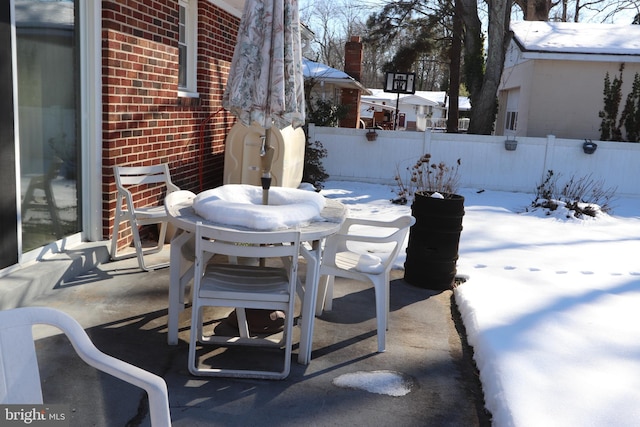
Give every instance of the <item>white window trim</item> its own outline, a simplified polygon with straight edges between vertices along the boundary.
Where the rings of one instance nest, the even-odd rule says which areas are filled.
[[[187,65],[186,86],[178,88],[178,97],[184,97],[195,98],[199,97],[197,90],[197,5],[197,0],[179,0],[179,6],[185,7],[185,44],[187,47]]]
[[[78,47],[81,57],[81,82],[82,152],[82,198],[83,220],[82,227],[85,240],[94,241],[103,241],[102,232],[102,144],[102,13],[101,2],[78,2],[80,16],[80,28],[81,40]]]

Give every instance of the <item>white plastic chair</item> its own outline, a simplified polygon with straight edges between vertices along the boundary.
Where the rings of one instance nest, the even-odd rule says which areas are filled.
[[[188,366],[191,373],[195,375],[281,379],[287,377],[290,372],[295,295],[296,290],[300,232],[291,230],[267,232],[238,231],[203,225],[200,221],[196,227],[196,256]],[[284,359],[283,368],[278,371],[255,369],[230,369],[201,367],[196,354],[198,342],[205,344],[215,344],[223,346],[243,345],[250,346],[284,346]],[[250,335],[243,308],[277,310],[285,312],[285,318],[282,340],[276,343],[268,338]],[[239,333],[235,336],[204,335],[203,326],[203,308],[208,306],[235,307],[237,313]],[[213,253],[233,257],[266,258],[282,258],[286,260],[285,267],[251,266],[235,264],[206,264]]]
[[[26,307],[0,311],[0,404],[42,404],[43,400],[37,359],[32,330],[34,324],[46,324],[59,328],[69,339],[79,356],[88,364],[100,370],[143,389],[147,392],[149,403],[149,412],[152,425],[158,427],[169,427],[171,423],[167,387],[165,382],[161,377],[103,353],[96,348],[80,324],[70,316],[58,310],[45,307]]]
[[[391,221],[381,221],[365,219],[347,218],[338,233],[327,237],[325,244],[320,271],[321,278],[319,289],[316,315],[320,315],[323,309],[331,310],[332,306],[334,280],[335,276],[371,283],[374,287],[375,294],[378,344],[378,352],[384,352],[386,345],[386,331],[388,327],[389,299],[389,276],[393,263],[402,247],[409,229],[416,222],[414,217],[407,215]],[[378,259],[377,265],[370,262],[374,259],[364,249],[357,251],[357,244],[364,244],[368,251],[374,245],[381,245],[381,252],[390,253],[385,260]],[[369,227],[369,232],[364,228],[359,227]]]
[[[150,266],[145,265],[144,256],[159,252],[163,248],[167,229],[168,217],[163,205],[137,207],[129,188],[141,185],[149,185],[166,188],[166,195],[180,189],[171,182],[168,164],[151,166],[139,167],[130,167],[114,166],[114,173],[117,190],[117,202],[111,246],[111,260],[118,260],[137,256],[140,268],[146,271],[167,267],[170,263],[162,263]],[[131,224],[135,253],[120,255],[117,252],[120,224],[127,221]],[[138,227],[151,224],[160,224],[159,238],[156,246],[148,249],[143,249]]]

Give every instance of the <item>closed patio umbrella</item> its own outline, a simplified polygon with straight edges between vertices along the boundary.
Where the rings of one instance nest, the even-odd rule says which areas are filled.
[[[238,32],[237,42],[229,72],[228,82],[223,97],[223,106],[240,120],[246,127],[256,123],[266,130],[262,139],[261,157],[263,204],[268,204],[268,192],[271,181],[271,166],[274,150],[270,142],[271,130],[272,126],[282,129],[290,125],[295,128],[305,124],[305,109],[298,0],[246,0]]]

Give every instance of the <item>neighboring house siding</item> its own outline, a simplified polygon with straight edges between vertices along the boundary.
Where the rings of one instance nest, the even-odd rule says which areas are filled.
[[[198,15],[197,85],[199,97],[178,97],[178,0],[131,0],[127,2],[104,0],[102,16],[103,133],[103,233],[105,238],[110,238],[116,203],[116,191],[112,169],[114,165],[137,166],[168,163],[174,183],[183,189],[199,192],[201,180],[205,189],[222,184],[224,157],[224,138],[235,120],[221,108],[221,100],[235,43],[239,19],[204,0],[197,1]],[[143,204],[161,204],[163,194],[140,191],[135,197]],[[204,121],[204,145],[200,146],[199,132]],[[120,245],[129,243],[124,237]]]
[[[619,63],[604,63],[573,61],[536,61],[533,85],[535,89],[531,93],[529,117],[529,126],[531,130],[528,136],[541,137],[548,135],[554,135],[560,138],[583,139],[599,139],[600,135],[599,129],[601,120],[598,116],[598,112],[604,107],[603,96],[604,78],[606,73],[614,74],[619,67]]]
[[[551,134],[561,138],[582,139],[599,139],[600,135],[599,129],[601,120],[597,114],[604,108],[603,93],[605,76],[608,71],[611,79],[619,73],[620,62],[597,62],[554,60],[529,60],[504,71],[503,82],[500,93],[500,108],[496,129],[498,134],[504,134],[507,94],[509,90],[520,87],[518,114],[518,128],[515,136],[544,137]],[[640,64],[630,63],[625,65],[623,78],[621,110],[627,94],[630,92],[634,74],[640,71]]]
[[[604,107],[604,80],[607,72],[612,80],[618,75],[621,63],[625,64],[619,114],[631,89],[635,74],[640,72],[640,46],[637,42],[640,32],[637,25],[626,26],[606,24],[556,23],[527,21],[511,23],[514,36],[508,48],[498,93],[499,106],[495,129],[497,135],[514,135],[514,131],[507,129],[510,122],[507,117],[514,118],[513,103],[509,99],[510,95],[518,94],[516,136],[543,137],[551,135],[561,138],[584,139],[600,139],[600,120],[599,113]]]

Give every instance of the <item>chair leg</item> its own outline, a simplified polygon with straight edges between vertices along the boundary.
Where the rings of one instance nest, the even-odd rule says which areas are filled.
[[[316,301],[316,309],[315,316],[321,316],[324,310],[325,306],[325,298],[327,287],[327,282],[330,276],[321,275],[318,281],[318,291]]]
[[[388,330],[388,321],[390,310],[390,279],[388,271],[387,273],[384,280],[385,288],[386,302],[385,300],[386,306],[386,318],[385,329]]]
[[[142,243],[139,230],[138,225],[135,220],[131,220],[131,226],[133,237],[133,241],[136,254],[139,266],[142,270],[147,271],[151,271],[155,268],[151,267],[147,267],[144,259],[145,251],[143,250]],[[149,251],[146,252],[148,255]]]
[[[202,325],[196,324],[192,321],[191,325],[190,334],[189,348],[188,355],[188,369],[191,374],[195,375],[199,375],[197,367],[196,352],[196,348],[198,343],[198,339],[199,331]],[[194,304],[192,307],[193,312],[192,317],[193,320],[202,318],[199,312],[202,309]]]
[[[167,225],[168,224],[165,220],[164,222],[159,222],[160,228],[158,241],[155,247],[145,250],[142,247],[142,243],[137,225],[131,229],[135,230],[134,237],[134,245],[137,240],[136,250],[140,267],[140,268],[146,271],[151,271],[162,268],[168,267],[171,263],[167,262],[161,263],[149,266],[144,262],[144,256],[160,252],[163,248],[166,235]]]
[[[387,287],[388,285],[381,281],[374,284],[376,311],[377,334],[378,348],[378,352],[384,352],[386,349],[386,337],[388,310],[388,296]]]
[[[118,260],[117,249],[119,233],[119,226],[122,219],[121,218],[117,213],[116,215],[114,224],[114,228],[112,236],[110,256],[111,260]],[[117,210],[119,213],[119,208]]]
[[[279,308],[285,311],[286,318],[283,333],[283,338],[277,347],[284,346],[284,356],[282,371],[269,371],[246,369],[198,368],[197,347],[199,343],[227,346],[232,345],[230,342],[217,344],[214,340],[209,340],[203,336],[202,326],[203,322],[203,312],[204,306],[196,306],[196,302],[192,308],[192,322],[190,334],[188,369],[191,374],[197,376],[207,376],[266,379],[284,379],[289,375],[291,363],[292,347],[293,312],[291,308]],[[239,324],[243,316],[244,308],[236,308]],[[242,340],[245,344],[251,340],[261,341],[261,338],[250,338],[247,340]],[[197,323],[195,326],[193,320],[197,319]],[[274,342],[269,344],[270,348]]]
[[[325,308],[327,311],[331,311],[332,309],[333,294],[334,288],[335,276],[329,276],[327,279],[326,291],[324,304]]]
[[[240,337],[245,338],[250,338],[250,334],[249,334],[247,318],[245,308],[239,307],[235,309],[236,313],[238,328]]]
[[[160,228],[157,249],[158,252],[162,250],[163,249],[166,238],[167,231],[168,227],[168,223],[169,222],[165,221],[161,223]]]
[[[135,256],[137,258],[140,269],[147,271],[151,271],[162,268],[168,267],[170,263],[166,262],[148,266],[144,260],[144,256],[160,252],[164,245],[164,235],[166,235],[166,230],[161,227],[161,231],[160,233],[162,238],[155,247],[145,251],[142,246],[142,242],[137,222],[133,217],[126,217],[131,226],[131,228],[135,253],[123,256],[116,256],[112,255],[111,259],[116,260],[130,258]],[[112,254],[115,254],[117,250],[117,235],[113,234],[116,240],[112,242]],[[114,232],[117,231],[118,223],[114,227]],[[162,224],[166,227],[166,223]]]
[[[328,311],[332,311],[333,288],[335,277],[327,275],[322,275],[319,280],[318,291],[316,302],[316,316],[321,316],[324,310]]]

